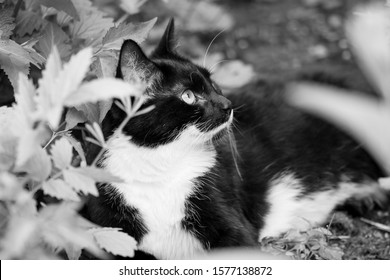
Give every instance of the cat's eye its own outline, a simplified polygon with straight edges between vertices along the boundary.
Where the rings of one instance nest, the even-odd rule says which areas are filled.
[[[188,104],[192,105],[193,104],[196,102],[196,98],[194,93],[190,90],[187,90],[183,92],[181,96],[181,99]]]

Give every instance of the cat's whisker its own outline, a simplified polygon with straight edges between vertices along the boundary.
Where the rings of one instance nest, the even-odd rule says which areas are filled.
[[[223,32],[227,30],[225,29],[221,30],[218,34],[217,33],[211,41],[206,50],[205,53],[203,60],[203,67],[206,67],[206,61],[208,53],[213,43],[219,35],[223,33]]]
[[[236,143],[235,137],[233,132],[232,132],[230,128],[228,131],[228,136],[229,144],[231,151],[234,163],[237,173],[241,180],[242,182],[243,180],[243,178],[239,169],[238,162],[237,160],[239,157],[240,156],[237,148]]]
[[[245,107],[245,104],[243,104],[239,106],[233,108],[234,112],[236,112]]]
[[[217,62],[211,67],[209,69],[210,73],[211,73],[213,74],[215,69],[217,65],[221,64],[223,62],[232,61],[229,59],[225,59],[221,60]]]

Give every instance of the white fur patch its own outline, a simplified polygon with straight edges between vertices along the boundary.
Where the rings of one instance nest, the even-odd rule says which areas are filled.
[[[379,186],[371,181],[366,184],[359,184],[347,181],[340,183],[338,188],[317,192],[299,197],[303,191],[303,187],[298,179],[295,178],[293,174],[284,174],[283,176],[272,182],[267,198],[268,203],[270,203],[270,207],[269,212],[266,216],[264,226],[259,235],[259,240],[265,237],[275,237],[291,229],[306,230],[312,227],[323,224],[336,206],[342,203],[347,199],[353,197],[366,195],[377,191]]]
[[[191,126],[184,130],[175,141],[155,148],[140,147],[132,143],[129,137],[120,134],[111,139],[106,157],[102,164],[111,173],[123,179],[125,183],[112,184],[123,196],[128,204],[138,209],[149,232],[142,239],[138,247],[142,250],[162,259],[178,259],[189,258],[195,254],[205,251],[199,240],[190,233],[182,228],[181,222],[185,215],[185,203],[187,198],[197,192],[193,180],[209,171],[216,164],[216,153],[213,146],[207,141],[211,139],[213,134],[218,132],[230,124],[225,124],[206,134],[200,132],[195,126]]]

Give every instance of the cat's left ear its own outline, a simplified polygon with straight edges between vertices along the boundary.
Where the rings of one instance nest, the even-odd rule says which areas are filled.
[[[176,41],[175,42],[174,33],[174,19],[170,18],[169,22],[161,39],[157,47],[154,51],[152,55],[153,56],[158,57],[158,56],[162,57],[174,53],[174,49]]]
[[[126,40],[123,44],[120,53],[119,58],[119,62],[117,72],[117,76],[129,82],[134,81],[140,80],[146,82],[148,82],[160,72],[156,65],[147,57],[140,47],[135,41],[131,40]]]

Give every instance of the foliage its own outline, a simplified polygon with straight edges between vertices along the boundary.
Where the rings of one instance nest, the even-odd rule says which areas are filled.
[[[104,251],[123,256],[132,257],[137,244],[134,238],[114,228],[102,228],[87,221],[78,214],[84,197],[88,195],[98,196],[96,182],[120,182],[120,179],[97,167],[96,163],[107,145],[99,125],[113,97],[122,100],[127,117],[120,127],[124,126],[129,119],[137,114],[143,100],[142,95],[144,85],[135,83],[130,84],[114,78],[120,46],[125,39],[133,39],[139,43],[143,41],[157,19],[142,23],[128,23],[123,19],[119,22],[102,12],[88,0],[48,1],[44,0],[24,1],[9,1],[0,3],[0,65],[10,79],[15,91],[15,104],[11,107],[0,107],[0,210],[0,259],[58,258],[64,251],[69,259],[78,259],[83,249],[99,257],[108,257]],[[71,134],[71,129],[84,122],[91,122],[85,126],[86,140],[102,147],[102,151],[91,165],[87,164],[82,146]],[[36,81],[28,78],[32,64],[36,69],[45,66],[40,79]],[[41,193],[52,198],[49,204],[46,199],[37,199]],[[132,7],[127,4],[126,11]]]
[[[306,231],[291,230],[279,238],[264,238],[261,242],[261,247],[263,251],[278,255],[279,254],[283,254],[294,259],[326,259],[339,260],[343,257],[343,253],[340,248],[329,245],[329,240],[332,235],[330,231],[325,228],[313,228]]]

